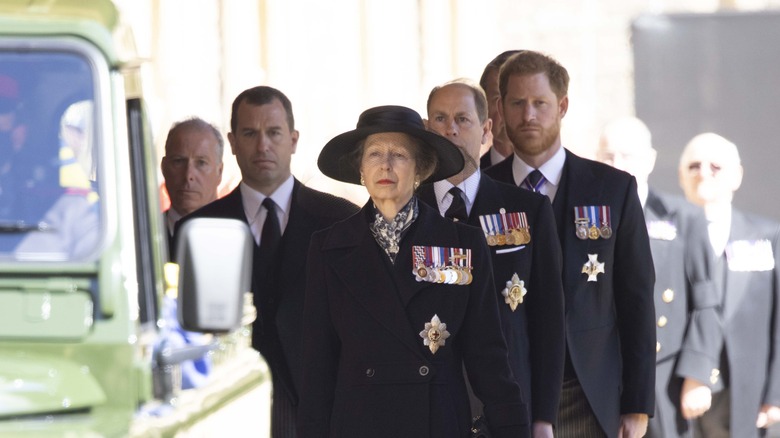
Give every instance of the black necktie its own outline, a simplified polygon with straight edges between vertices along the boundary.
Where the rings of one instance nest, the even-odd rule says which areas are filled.
[[[538,169],[534,169],[525,179],[525,184],[521,184],[521,186],[525,186],[524,188],[528,189],[534,192],[538,192],[541,187],[544,183],[544,178],[542,174]]]
[[[452,187],[449,191],[453,198],[450,206],[445,213],[445,217],[449,218],[456,221],[467,221],[468,217],[466,206],[465,202],[463,198],[463,193],[458,187]]]
[[[260,242],[260,246],[261,252],[264,256],[268,256],[274,253],[281,239],[280,225],[276,211],[276,205],[270,197],[266,197],[261,204],[267,209],[267,215],[262,230]]]

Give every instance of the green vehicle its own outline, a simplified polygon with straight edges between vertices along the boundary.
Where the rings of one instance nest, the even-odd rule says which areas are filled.
[[[180,231],[177,265],[168,263],[167,232],[160,207],[157,176],[158,163],[140,93],[140,64],[122,51],[126,45],[117,31],[118,11],[109,0],[0,0],[0,437],[236,436],[242,434],[261,437],[269,431],[270,377],[265,361],[250,347],[251,323],[257,315],[247,292],[251,267],[251,241],[245,224],[229,220],[194,220]]]

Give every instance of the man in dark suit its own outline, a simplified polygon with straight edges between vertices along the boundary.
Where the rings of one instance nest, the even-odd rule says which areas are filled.
[[[661,193],[648,187],[648,178],[654,167],[657,152],[653,147],[650,131],[642,121],[634,117],[622,117],[609,122],[602,131],[598,152],[598,160],[631,174],[636,178],[639,197],[644,209],[657,280],[654,289],[657,327],[655,415],[649,422],[648,437],[692,437],[693,433],[689,420],[702,414],[710,406],[712,388],[720,383],[719,358],[722,341],[722,334],[718,311],[719,304],[711,275],[713,259],[703,212],[680,197]]]
[[[556,436],[563,437],[618,436],[639,437],[644,435],[654,404],[655,348],[655,328],[653,295],[654,273],[647,232],[634,177],[604,164],[580,158],[561,146],[560,124],[568,108],[568,72],[553,59],[538,52],[523,51],[510,57],[502,66],[499,79],[501,98],[500,115],[514,148],[514,155],[487,170],[487,174],[501,181],[523,186],[551,197],[563,253],[563,282],[565,298],[567,352]]]
[[[463,205],[462,216],[452,218],[483,229],[489,244],[504,336],[507,341],[513,374],[523,390],[533,423],[534,437],[552,437],[556,417],[563,372],[564,346],[564,308],[561,278],[561,257],[551,205],[546,197],[483,177],[478,165],[480,146],[489,135],[491,124],[488,114],[485,94],[477,85],[465,80],[457,80],[432,89],[428,99],[428,128],[452,141],[460,149],[466,164],[461,172],[447,179],[419,187],[418,196],[445,216],[454,216],[446,213]],[[507,241],[505,236],[528,232],[528,239]],[[500,223],[502,230],[496,230],[493,225]],[[504,239],[500,245],[496,240],[499,236]],[[519,294],[513,297],[510,291],[515,291]],[[455,187],[459,192],[451,193]]]
[[[692,138],[682,153],[679,169],[680,183],[688,200],[704,208],[708,222],[707,231],[716,259],[714,274],[723,324],[724,344],[720,359],[720,372],[725,389],[713,394],[712,407],[696,423],[697,436],[706,437],[755,437],[764,435],[767,427],[780,420],[780,305],[780,225],[773,221],[742,212],[732,207],[733,194],[740,186],[743,172],[737,147],[733,143],[714,133],[705,133]]]
[[[163,214],[166,224],[169,255],[172,261],[174,252],[173,237],[176,223],[183,217],[218,199],[218,189],[222,179],[224,143],[222,135],[215,126],[197,117],[193,117],[188,119],[174,123],[168,132],[165,145],[165,152],[160,165],[171,206]],[[211,367],[209,359],[205,357],[192,361],[186,361],[181,364],[182,382],[182,389],[194,387],[205,381]],[[182,330],[176,319],[176,302],[166,297],[164,304],[164,315],[169,324],[177,331],[183,344],[201,344],[205,342],[200,334]]]
[[[358,210],[357,206],[341,198],[307,188],[292,176],[290,169],[291,155],[295,152],[299,134],[295,129],[291,103],[281,91],[266,86],[258,86],[244,91],[233,101],[230,132],[228,138],[242,175],[242,181],[236,189],[224,197],[198,210],[188,217],[216,217],[235,218],[247,222],[256,241],[252,287],[259,316],[253,325],[252,346],[259,350],[269,364],[273,380],[273,393],[271,419],[271,434],[274,438],[295,436],[296,415],[301,375],[302,318],[304,293],[306,286],[305,271],[307,250],[313,233],[349,216]]]
[[[222,179],[224,142],[222,135],[216,127],[197,117],[175,123],[168,132],[165,145],[165,154],[161,161],[161,169],[170,201],[172,206],[164,212],[169,238],[173,235],[174,227],[178,220],[217,199],[218,189]]]
[[[513,151],[512,145],[506,134],[503,123],[498,113],[499,96],[498,75],[501,66],[506,59],[513,54],[517,53],[520,50],[507,50],[495,57],[484,69],[479,83],[486,95],[488,106],[488,115],[492,122],[489,138],[488,150],[480,157],[480,168],[484,170],[493,165],[512,155]]]

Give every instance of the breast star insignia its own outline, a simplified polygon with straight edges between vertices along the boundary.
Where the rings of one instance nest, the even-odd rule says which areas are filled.
[[[425,328],[418,334],[423,340],[424,345],[428,347],[433,354],[435,354],[440,346],[444,346],[446,342],[445,341],[450,335],[446,328],[447,328],[446,323],[442,323],[437,315],[434,315],[431,322],[425,322]]]
[[[514,273],[510,281],[507,281],[505,289],[503,289],[502,294],[505,298],[505,303],[508,304],[513,312],[515,311],[519,304],[523,302],[523,297],[527,294],[527,290],[524,286],[524,281],[520,280],[518,274]]]
[[[589,261],[583,265],[582,272],[588,275],[588,281],[597,281],[597,275],[600,273],[605,273],[605,264],[598,261],[598,254],[588,254]]]

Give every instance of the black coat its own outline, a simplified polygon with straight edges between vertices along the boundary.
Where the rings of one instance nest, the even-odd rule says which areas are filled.
[[[299,437],[399,437],[440,438],[467,437],[471,421],[469,402],[463,375],[464,364],[477,395],[484,401],[486,415],[495,437],[529,436],[527,412],[519,386],[512,377],[499,321],[487,246],[482,232],[472,227],[451,222],[423,203],[419,203],[419,215],[402,239],[395,263],[391,263],[370,232],[368,222],[373,220],[373,205],[370,200],[360,213],[313,236],[308,258],[308,284],[305,304],[304,375],[299,412]],[[412,253],[413,245],[464,248],[472,250],[473,280],[468,286],[415,281]],[[450,336],[434,355],[424,344],[420,333],[435,315],[445,324]]]
[[[563,173],[553,204],[563,255],[563,282],[565,297],[567,352],[579,382],[601,426],[609,437],[615,437],[619,430],[621,414],[634,413],[654,414],[655,350],[656,343],[653,296],[654,270],[642,208],[638,198],[636,181],[631,175],[600,163],[578,157],[567,150]],[[578,206],[607,206],[611,208],[612,235],[610,239],[580,240],[576,235],[574,208]],[[500,181],[513,183],[512,156],[485,171],[488,175]],[[588,275],[581,272],[590,255],[596,255],[598,262],[604,263],[604,273],[597,274],[597,281],[588,281]]]
[[[525,211],[531,234],[531,242],[523,245],[490,246],[496,292],[504,335],[508,345],[512,371],[520,384],[531,410],[531,421],[544,421],[552,423],[556,421],[562,381],[565,349],[564,326],[564,303],[561,279],[561,255],[552,208],[548,197],[507,184],[498,182],[482,174],[477,194],[467,223],[480,228],[480,215],[497,214],[502,207],[507,213]],[[502,291],[516,272],[528,292],[521,303],[514,312],[505,302]],[[421,200],[438,209],[432,185],[423,185],[418,193]]]
[[[487,152],[480,157],[480,169],[484,170],[496,163],[492,163],[491,161],[491,157],[490,150],[487,151]]]
[[[293,188],[288,222],[281,239],[278,258],[273,266],[253,266],[252,291],[259,318],[253,324],[252,346],[263,355],[275,377],[284,387],[274,389],[286,393],[293,405],[298,403],[301,374],[302,317],[304,294],[306,283],[305,271],[307,250],[313,233],[353,214],[358,210],[357,206],[341,198],[314,190],[303,185],[296,178]],[[192,213],[177,223],[176,229],[189,218],[199,217],[232,218],[247,222],[240,190],[237,186],[232,192]],[[255,255],[258,249],[255,244]]]
[[[720,350],[723,340],[720,320],[718,297],[712,278],[713,255],[707,232],[707,224],[702,211],[681,198],[660,193],[650,190],[645,207],[645,215],[656,274],[654,293],[657,325],[656,384],[656,410],[654,418],[649,423],[648,437],[670,437],[691,436],[690,423],[681,417],[680,408],[680,393],[683,379],[689,377],[709,385],[717,383]]]
[[[722,308],[725,342],[723,355],[727,363],[731,396],[731,437],[754,437],[758,435],[755,423],[761,404],[780,406],[780,226],[772,221],[733,210],[730,235],[726,252],[727,268]]]

